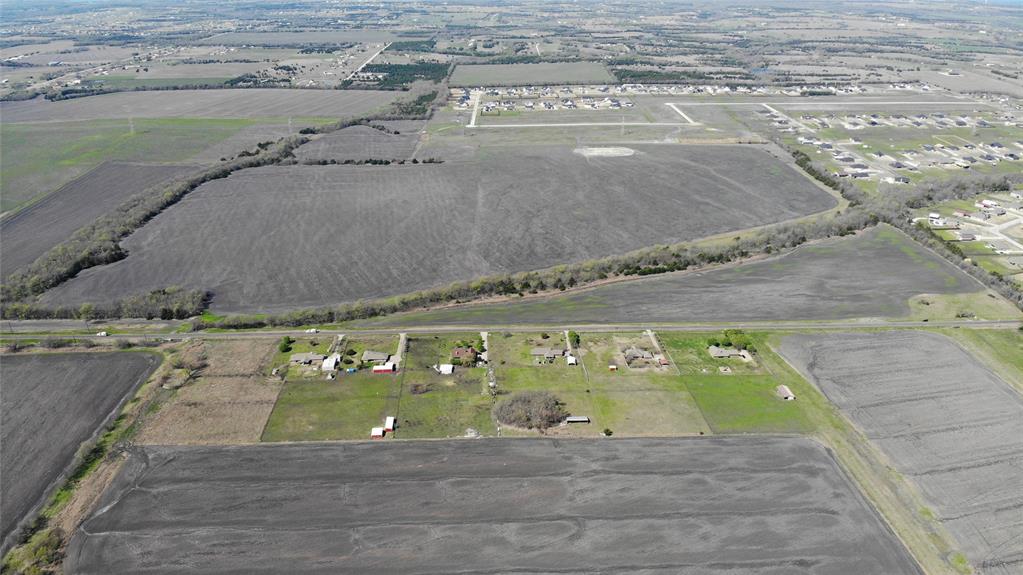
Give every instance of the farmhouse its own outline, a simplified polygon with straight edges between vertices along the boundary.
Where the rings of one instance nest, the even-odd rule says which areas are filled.
[[[740,359],[744,358],[744,353],[735,348],[725,348],[714,345],[708,347],[708,351],[711,357],[717,359]]]
[[[291,355],[290,359],[290,363],[300,365],[306,365],[321,364],[327,356],[310,352],[306,353],[300,353]]]
[[[386,363],[390,359],[390,355],[386,353],[369,350],[365,350],[362,355],[362,362],[367,363],[382,364]]]
[[[542,358],[548,361],[552,361],[557,357],[562,357],[565,353],[565,349],[560,349],[548,347],[536,347],[531,349],[530,356],[537,358]]]
[[[633,346],[623,351],[626,361],[630,363],[637,360],[652,360],[654,355],[650,352]]]
[[[478,352],[472,347],[454,347],[451,352],[451,357],[461,360],[463,364],[475,364],[478,358]]]

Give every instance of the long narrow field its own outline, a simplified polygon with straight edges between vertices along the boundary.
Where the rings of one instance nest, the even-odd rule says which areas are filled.
[[[132,196],[198,168],[188,165],[160,165],[107,162],[34,204],[0,221],[0,255],[3,277],[30,263],[79,229],[114,209],[122,202]]]
[[[1023,563],[1023,397],[951,340],[941,335],[918,332],[886,332],[882,333],[793,335],[783,339],[780,351],[856,423],[893,460],[897,470],[918,484],[935,513],[959,542],[972,564],[984,574],[1007,575],[1018,573]]]
[[[296,116],[315,117],[342,117],[359,115],[387,105],[399,95],[395,92],[343,90],[224,89],[220,90],[190,90],[123,92],[52,102],[39,98],[29,101],[0,103],[0,111],[6,123],[77,120],[176,117],[207,118],[255,118]]]
[[[649,277],[600,287],[576,293],[520,302],[467,306],[391,316],[365,322],[369,325],[455,324],[459,325],[543,324],[556,323],[705,322],[834,319],[861,317],[901,317],[910,315],[909,299],[919,294],[962,294],[978,292],[982,287],[964,273],[893,228],[881,225],[852,237],[838,238],[802,247],[779,257],[710,271]]]
[[[39,503],[40,499],[71,463],[81,443],[89,439],[129,393],[147,378],[159,364],[159,356],[147,353],[78,353],[58,354],[5,355],[0,358],[0,379],[2,386],[0,397],[0,466],[3,470],[0,491],[3,511],[0,528],[5,550],[16,533],[16,526]]]
[[[231,312],[299,308],[399,294],[487,274],[527,270],[614,254],[656,244],[681,241],[811,214],[834,206],[835,200],[798,173],[759,149],[740,146],[699,147],[657,145],[636,147],[630,155],[595,155],[568,147],[495,148],[476,162],[393,166],[285,166],[247,170],[203,186],[126,240],[129,258],[111,265],[89,270],[47,295],[48,302],[65,303],[116,297],[176,284],[213,291],[213,309]],[[741,172],[730,172],[732,166],[745,166]]]
[[[684,440],[465,440],[410,443],[151,448],[135,452],[100,502],[99,509],[72,538],[64,568],[73,573],[187,573],[201,565],[204,571],[366,573],[370,572],[435,573],[617,572],[678,573],[847,573],[893,575],[921,572],[819,443],[791,438],[718,438]]]
[[[564,62],[558,63],[509,64],[482,64],[458,65],[452,74],[450,82],[452,86],[510,86],[548,84],[606,83],[614,80],[603,64],[595,62]]]

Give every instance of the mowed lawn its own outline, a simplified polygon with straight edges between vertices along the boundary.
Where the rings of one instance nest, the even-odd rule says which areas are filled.
[[[366,366],[355,374],[340,374],[336,380],[327,380],[313,372],[292,367],[263,435],[263,441],[290,441],[368,439],[370,428],[383,424],[385,416],[396,416],[399,428],[390,437],[405,439],[464,437],[471,428],[483,436],[535,436],[538,431],[514,429],[499,425],[492,416],[494,403],[522,391],[550,391],[562,402],[568,414],[589,416],[591,423],[560,426],[544,432],[555,437],[593,437],[610,428],[614,436],[673,436],[748,433],[809,433],[814,430],[805,410],[817,408],[811,401],[781,401],[774,389],[780,384],[788,385],[800,398],[816,394],[814,390],[754,335],[759,350],[752,365],[736,360],[713,360],[706,352],[707,334],[660,334],[660,341],[672,362],[667,366],[627,367],[622,351],[632,346],[654,349],[646,334],[580,334],[580,343],[575,349],[580,365],[569,365],[563,356],[550,363],[536,360],[529,352],[535,347],[567,349],[563,332],[550,330],[546,339],[539,333],[491,333],[489,354],[498,392],[491,397],[487,367],[456,366],[453,374],[441,375],[432,366],[451,362],[451,350],[458,345],[478,345],[478,334],[412,335],[400,371],[393,375],[373,375]],[[363,349],[394,351],[396,338],[354,338],[347,347],[358,350],[354,366]],[[295,352],[312,350],[307,337],[294,343]],[[287,360],[289,353],[278,353],[275,365]],[[323,353],[330,341],[319,341],[317,353]],[[722,373],[717,367],[729,365],[732,373]],[[618,370],[611,371],[608,364],[618,364]]]
[[[702,335],[661,333],[660,339],[666,351],[683,374],[682,380],[714,433],[809,433],[813,427],[805,411],[806,405],[799,399],[815,392],[804,379],[790,368],[774,354],[759,335],[751,334],[757,350],[753,364],[731,359],[719,360],[711,358],[707,352],[707,338],[721,334],[708,334]],[[794,401],[783,401],[776,394],[776,386],[786,384],[798,398]],[[728,366],[732,373],[721,373],[720,366]]]

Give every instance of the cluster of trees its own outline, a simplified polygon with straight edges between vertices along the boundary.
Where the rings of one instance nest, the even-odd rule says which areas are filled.
[[[697,81],[702,82],[715,82],[743,80],[744,81],[754,81],[754,77],[744,72],[724,71],[710,73],[697,70],[655,70],[647,69],[615,68],[611,71],[621,83],[668,84]]]
[[[307,165],[375,165],[384,166],[393,164],[402,165],[407,163],[416,164],[421,164],[443,163],[443,160],[432,158],[426,158],[421,161],[417,159],[413,159],[407,162],[403,159],[394,160],[388,159],[347,159],[339,161],[335,159],[326,160],[326,159],[304,161],[303,163]]]
[[[569,415],[564,409],[564,405],[553,393],[542,391],[526,391],[517,393],[497,403],[494,409],[494,413],[498,421],[504,424],[527,429],[536,429],[543,430],[559,423]]]
[[[421,40],[399,41],[392,42],[388,47],[388,51],[407,52],[433,52],[436,46],[436,41],[432,39],[428,40]]]
[[[201,314],[207,306],[210,299],[210,293],[203,290],[191,290],[178,287],[169,287],[131,296],[108,303],[100,304],[87,303],[77,306],[52,307],[28,301],[5,302],[0,311],[3,319],[79,319],[83,320],[129,318],[162,319],[166,320],[191,318]]]
[[[361,70],[366,73],[384,74],[383,78],[376,83],[375,87],[382,89],[405,89],[413,82],[423,80],[423,81],[440,82],[446,79],[450,70],[450,65],[446,63],[421,62],[412,64],[368,64]]]
[[[716,346],[728,348],[733,347],[739,350],[747,350],[755,354],[756,349],[751,337],[740,329],[729,329],[723,331],[721,336],[713,336],[707,339],[708,346]]]

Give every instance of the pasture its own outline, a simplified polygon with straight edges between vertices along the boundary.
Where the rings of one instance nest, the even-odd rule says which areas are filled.
[[[836,201],[806,178],[759,149],[737,146],[698,147],[656,145],[636,147],[630,156],[597,156],[575,153],[573,147],[538,146],[489,149],[477,162],[390,166],[277,166],[243,171],[204,185],[124,241],[128,259],[88,270],[44,296],[52,304],[106,299],[173,285],[212,290],[214,311],[275,311],[395,295],[488,274],[522,271],[616,254],[656,244],[679,242],[811,214],[833,207]],[[746,167],[740,172],[722,172],[737,164]]]
[[[140,164],[107,162],[27,207],[0,221],[0,234],[3,238],[0,248],[4,276],[30,263],[79,229],[111,211],[127,199],[152,187],[165,184],[176,177],[185,175],[199,167],[186,165]]]
[[[1023,432],[1023,397],[947,337],[921,332],[885,332],[881,333],[792,335],[783,339],[779,351],[875,442],[892,460],[897,470],[919,486],[934,513],[957,539],[970,562],[983,573],[999,575],[1015,573],[1023,557],[1023,529],[1018,512],[1023,504],[1023,469],[1019,465]]]
[[[0,466],[3,470],[0,491],[3,509],[0,531],[5,551],[13,540],[18,524],[29,516],[49,490],[68,470],[73,463],[80,445],[92,438],[133,390],[146,380],[161,362],[156,354],[134,353],[84,353],[4,355],[0,359],[0,379],[3,383],[3,392],[0,397]]]
[[[574,84],[591,83],[602,84],[615,81],[603,64],[597,62],[564,62],[558,63],[512,64],[459,64],[451,75],[450,85],[458,87],[463,86],[512,86],[550,84]]]
[[[64,565],[66,572],[143,573],[186,573],[201,563],[206,570],[372,572],[434,573],[540,571],[719,571],[723,565],[734,575],[771,571],[801,573],[917,574],[920,570],[822,446],[808,440],[789,438],[706,438],[675,440],[498,440],[215,447],[154,447],[134,452],[99,503],[102,512],[92,514],[72,539]]]
[[[705,271],[676,273],[629,280],[572,293],[503,303],[470,305],[395,315],[359,322],[365,326],[408,325],[458,325],[627,323],[757,321],[837,319],[860,317],[953,317],[956,313],[976,310],[981,318],[1020,317],[1009,304],[993,307],[994,315],[980,315],[981,306],[989,307],[988,298],[976,281],[892,227],[879,226],[849,237],[837,238],[806,245],[780,256]],[[933,305],[910,307],[910,298],[923,294],[935,294],[927,300]],[[955,307],[938,305],[945,297],[971,295]]]

